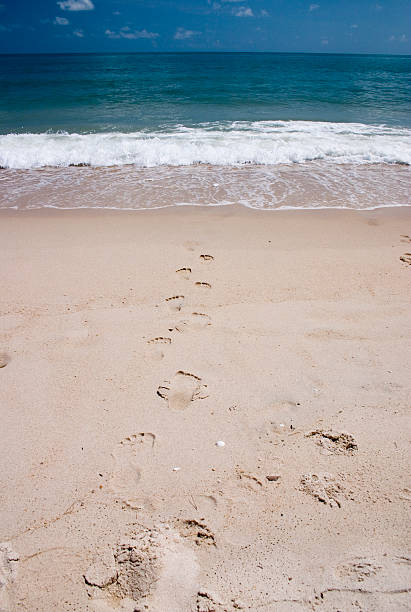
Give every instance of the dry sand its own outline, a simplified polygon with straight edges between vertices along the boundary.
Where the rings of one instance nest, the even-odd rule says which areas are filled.
[[[411,236],[411,209],[364,212],[262,212],[233,208],[186,208],[146,212],[3,212],[0,217],[1,288],[0,349],[1,462],[0,610],[55,611],[284,611],[410,610],[410,555],[406,541],[409,503],[407,409],[410,403],[410,268]]]

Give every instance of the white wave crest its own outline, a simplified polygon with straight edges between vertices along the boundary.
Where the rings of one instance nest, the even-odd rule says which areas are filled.
[[[232,166],[246,164],[276,165],[321,160],[336,163],[396,163],[411,164],[411,129],[348,123],[337,123],[298,121],[262,121],[258,122],[235,122],[202,124],[196,127],[177,126],[166,131],[123,133],[118,132],[82,134],[60,132],[36,134],[32,133],[0,135],[0,166],[4,168],[21,169],[48,167],[65,167],[73,165],[88,165],[97,167],[133,164],[139,167],[172,166],[185,166],[199,163],[222,166]]]

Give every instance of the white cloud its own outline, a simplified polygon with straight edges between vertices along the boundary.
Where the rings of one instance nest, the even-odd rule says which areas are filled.
[[[92,10],[95,8],[92,0],[62,0],[57,3],[62,10],[73,11],[85,11]]]
[[[127,25],[118,31],[114,31],[107,29],[105,32],[106,36],[111,39],[155,39],[161,36],[157,33],[149,32],[145,29],[140,31],[136,30],[131,30]]]
[[[384,7],[380,4],[378,2],[375,6],[375,10],[377,11],[381,11],[383,8]]]
[[[309,10],[311,12],[317,10],[320,8],[320,5],[315,3],[311,4],[310,3]]]
[[[401,43],[409,41],[406,35],[406,34],[402,33],[404,34],[396,36],[394,35],[390,36],[389,40],[392,41],[401,42]]]
[[[267,10],[263,9],[262,9],[260,13],[260,15],[264,17],[265,16],[269,16],[269,12]]]
[[[82,29],[78,29],[78,30],[73,31],[73,35],[79,38],[84,38],[84,33]]]
[[[179,27],[176,31],[174,35],[174,39],[178,40],[182,40],[189,39],[195,36],[200,34],[201,33],[197,31],[187,30],[185,28]]]
[[[60,25],[65,26],[69,24],[69,20],[63,17],[59,17],[57,16],[54,21],[53,23],[56,25]]]
[[[118,11],[114,11],[113,14],[114,15],[116,16],[121,15],[121,12],[117,10]]]
[[[251,8],[247,7],[238,7],[240,8],[234,10],[233,13],[236,17],[252,17],[255,15],[254,14]]]
[[[353,29],[358,29],[359,25],[358,27],[358,24],[354,24],[350,25],[350,28]]]
[[[321,43],[323,46],[327,46],[329,44],[329,40],[327,38],[323,38],[322,40],[321,38]]]

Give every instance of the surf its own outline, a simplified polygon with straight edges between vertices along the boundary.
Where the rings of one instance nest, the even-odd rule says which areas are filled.
[[[203,123],[193,127],[180,125],[152,131],[83,133],[56,132],[13,134],[0,135],[0,167],[8,169],[25,169],[79,166],[103,167],[133,165],[142,168],[150,168],[160,166],[188,166],[202,164],[214,166],[225,166],[298,164],[322,160],[335,164],[411,164],[411,129],[381,125],[304,121],[237,121]]]

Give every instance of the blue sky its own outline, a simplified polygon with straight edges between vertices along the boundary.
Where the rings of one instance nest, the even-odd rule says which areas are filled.
[[[380,53],[411,54],[411,0],[120,0],[0,0],[0,53],[67,52],[203,51],[259,51]]]

